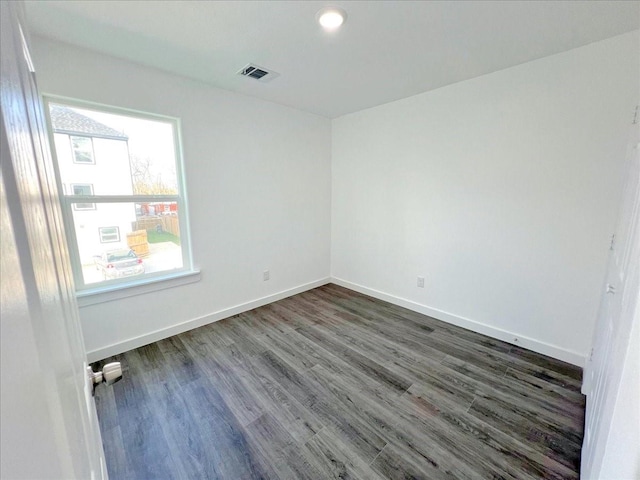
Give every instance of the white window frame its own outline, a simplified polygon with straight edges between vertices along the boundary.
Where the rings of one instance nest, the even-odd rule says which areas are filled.
[[[73,188],[69,187],[71,195],[64,193],[55,147],[51,149],[62,210],[71,262],[79,305],[83,306],[110,301],[171,287],[199,281],[201,272],[194,268],[191,245],[187,197],[182,150],[180,119],[173,117],[63,97],[45,94],[43,101],[49,136],[50,145],[55,146],[54,136],[50,115],[50,103],[120,115],[171,123],[173,128],[178,195],[91,195],[87,196],[73,195]],[[178,215],[180,230],[180,241],[183,268],[146,274],[140,276],[104,281],[97,284],[85,284],[80,259],[73,214],[75,204],[80,203],[108,204],[117,203],[147,203],[151,202],[176,202],[178,206]]]
[[[110,243],[119,242],[120,240],[120,231],[118,226],[110,226],[106,227],[100,227],[98,228],[100,240],[101,243]],[[106,230],[107,229],[114,229],[116,238],[111,240],[105,240],[105,235],[104,230]],[[115,234],[111,234],[107,233],[106,236],[114,235]]]
[[[81,165],[95,165],[95,153],[93,141],[92,137],[86,135],[76,134],[69,134],[69,140],[71,147],[72,155],[72,159],[73,163]],[[73,144],[73,137],[78,138],[85,138],[89,140],[91,147],[90,151],[91,157],[91,161],[87,162],[77,160],[76,152],[77,150]]]
[[[92,211],[97,209],[95,203],[74,203],[72,208],[76,211]],[[84,196],[82,195],[75,194],[75,188],[73,188],[77,186],[82,187],[89,187],[91,197],[94,193],[93,184],[83,183],[70,183],[70,194],[74,196]],[[84,206],[80,207],[80,205],[90,205],[88,206]],[[63,194],[64,192],[64,184],[63,186]]]

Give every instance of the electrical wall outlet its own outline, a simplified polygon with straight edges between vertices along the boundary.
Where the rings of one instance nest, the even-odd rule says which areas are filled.
[[[263,281],[268,281],[270,278],[270,274],[269,270],[265,270],[264,272],[263,270]]]
[[[425,278],[421,276],[418,276],[417,279],[417,286],[421,288],[424,288],[425,284]]]

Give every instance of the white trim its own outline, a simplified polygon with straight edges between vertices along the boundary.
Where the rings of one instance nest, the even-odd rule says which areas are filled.
[[[195,328],[227,318],[320,286],[332,283],[411,310],[460,327],[564,361],[580,367],[584,366],[585,356],[579,353],[463,317],[446,312],[335,277],[328,277],[264,297],[231,307],[172,326],[91,351],[87,353],[88,361],[93,362],[134,349]],[[130,288],[81,297],[78,300],[81,307],[160,289],[197,281],[201,278],[198,271],[161,282]],[[150,290],[137,291],[146,287]],[[517,336],[518,342],[512,341]]]
[[[331,283],[331,279],[327,277],[309,283],[228,308],[175,325],[104,347],[88,352],[87,356],[90,363],[115,355],[191,330],[268,304],[326,284]]]
[[[544,342],[467,318],[453,314],[408,300],[338,278],[332,277],[331,282],[335,284],[355,291],[408,309],[454,325],[510,343],[572,364],[584,368],[586,358],[583,354]],[[514,342],[515,337],[518,341]]]
[[[139,280],[134,280],[131,282],[125,282],[107,286],[102,285],[97,287],[81,290],[76,292],[79,308],[112,301],[174,287],[196,282],[200,281],[200,270],[194,270],[188,271],[175,272],[153,277],[145,277]]]

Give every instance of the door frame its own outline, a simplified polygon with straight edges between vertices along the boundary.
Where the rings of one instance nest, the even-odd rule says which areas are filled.
[[[25,27],[23,2],[0,2],[0,83],[0,96],[2,219],[2,326],[3,357],[2,368],[2,476],[10,478],[81,478],[104,479],[107,475],[98,421],[87,370],[87,362],[61,212],[41,101],[29,52],[28,33]],[[10,358],[5,357],[5,348],[13,354]],[[5,430],[5,421],[12,427]]]

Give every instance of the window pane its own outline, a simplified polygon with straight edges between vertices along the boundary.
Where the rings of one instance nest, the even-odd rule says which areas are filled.
[[[178,185],[173,122],[109,113],[66,105],[50,103],[49,107],[57,159],[62,183],[82,183],[93,184],[95,195],[178,195]]]
[[[97,203],[95,210],[84,211],[73,208],[73,219],[84,284],[92,284],[114,280],[126,280],[183,268],[178,211],[176,202],[154,202],[152,203]]]
[[[75,163],[94,163],[93,150],[92,141],[90,137],[72,136],[70,137],[74,158]]]
[[[56,174],[64,197],[62,202],[64,219],[71,227],[69,246],[78,288],[97,287],[104,282],[123,282],[133,285],[148,277],[160,277],[174,270],[191,270],[192,264],[183,264],[183,257],[189,259],[188,232],[180,232],[179,216],[187,213],[177,211],[184,193],[178,177],[181,169],[178,141],[177,120],[152,114],[136,113],[116,108],[64,103],[47,99],[47,103],[57,166]],[[143,201],[143,196],[158,198],[151,202]]]
[[[73,184],[72,186],[74,195],[92,195],[92,190],[91,185]]]
[[[119,227],[104,227],[99,229],[100,237],[102,243],[117,242],[120,240]]]
[[[89,184],[72,184],[71,187],[73,195],[93,195],[93,186]],[[74,210],[91,210],[95,209],[95,203],[74,203]]]

